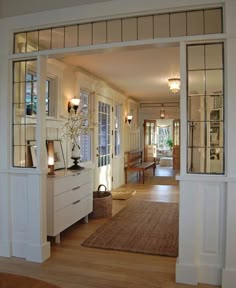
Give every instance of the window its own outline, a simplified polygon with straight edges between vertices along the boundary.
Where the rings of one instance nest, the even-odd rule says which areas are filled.
[[[170,149],[167,143],[167,140],[171,138],[171,128],[170,126],[160,127],[162,126],[157,126],[157,149],[160,151],[164,150],[168,150]]]
[[[37,78],[36,74],[32,72],[28,72],[26,75],[26,93],[25,97],[26,109],[26,115],[36,115],[37,113]],[[49,108],[50,108],[51,92],[51,84],[52,80],[48,78],[46,81],[45,86],[46,87],[45,92],[45,105],[46,115],[49,116],[53,116]]]
[[[91,160],[91,134],[89,133],[84,133],[79,136],[80,150],[81,156],[80,154],[81,160],[80,158],[81,162],[85,162]],[[80,95],[80,106],[82,110],[86,113],[89,113],[90,109],[91,111],[90,98],[91,96],[89,92],[87,91],[81,90]]]
[[[99,101],[98,106],[98,155],[99,153],[98,160],[98,167],[100,167],[108,165],[111,163],[111,128],[110,124],[111,114],[111,108],[109,104]]]
[[[187,45],[187,91],[188,95],[187,100],[187,107],[188,111],[187,115],[188,131],[188,173],[220,174],[224,174],[224,78],[223,43],[209,43],[205,44]]]
[[[32,119],[31,115],[36,115],[37,111],[37,76],[36,72],[31,72],[36,70],[36,60],[28,60],[24,61],[14,61],[13,64],[13,120],[12,125],[13,123],[13,167],[34,167],[32,152],[36,144],[36,123],[37,119]],[[51,106],[50,104],[52,100],[52,83],[53,79],[48,78],[46,81],[45,98],[45,111],[47,116],[52,116]]]
[[[34,109],[33,101],[36,94],[35,91],[37,91],[37,74],[31,74],[30,69],[36,66],[37,60],[27,60],[25,61],[17,61],[13,62],[13,116],[12,123],[13,145],[13,167],[33,167],[33,162],[32,151],[36,144],[35,140],[36,122],[35,118],[33,122],[29,117],[26,117],[29,111],[27,111],[30,107]]]
[[[115,107],[115,127],[114,131],[115,137],[115,156],[116,156],[120,155],[121,151],[121,105],[119,104],[118,103]]]
[[[223,10],[220,6],[215,8],[201,9],[190,11],[174,11],[170,13],[162,13],[160,14],[113,19],[110,20],[76,24],[66,26],[43,28],[30,31],[18,32],[14,34],[14,53],[26,53],[34,51],[39,51],[89,45],[93,45],[105,43],[111,43],[146,39],[198,35],[223,33]]]

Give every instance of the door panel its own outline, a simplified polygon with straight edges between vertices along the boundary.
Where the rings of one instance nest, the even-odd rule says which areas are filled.
[[[153,161],[153,157],[156,157],[156,120],[144,120],[144,160],[147,161]]]
[[[112,179],[111,163],[112,159],[111,132],[111,103],[106,99],[102,97],[98,97],[98,126],[97,142],[96,144],[97,148],[96,155],[97,160],[96,163],[96,168],[95,187],[103,183],[107,188],[107,189],[111,189],[112,183],[111,179]]]

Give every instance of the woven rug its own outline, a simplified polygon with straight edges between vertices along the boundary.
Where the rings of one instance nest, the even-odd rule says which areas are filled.
[[[157,255],[170,256],[176,257],[178,254],[178,204],[176,203],[153,202],[145,201],[131,201],[128,205],[106,223],[101,226],[98,230],[82,243],[83,246],[90,247],[134,252]]]
[[[35,279],[33,278],[20,275],[13,274],[7,273],[0,273],[0,287],[3,288],[59,288],[59,287],[41,280]]]

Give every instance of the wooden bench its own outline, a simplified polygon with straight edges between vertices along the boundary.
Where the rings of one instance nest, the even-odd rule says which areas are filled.
[[[143,162],[143,152],[142,150],[134,151],[125,152],[125,182],[127,185],[128,175],[128,171],[137,171],[139,174],[139,178],[141,173],[142,173],[143,183],[144,185],[144,174],[146,169],[152,168],[153,170],[153,175],[155,175],[155,171],[156,165],[155,161],[149,162]]]

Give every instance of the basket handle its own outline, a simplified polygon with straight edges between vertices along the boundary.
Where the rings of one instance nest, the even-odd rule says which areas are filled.
[[[104,184],[100,184],[97,189],[99,191],[97,192],[102,192],[106,191],[107,188],[106,187]],[[104,191],[100,191],[100,188],[103,187],[106,189]]]

